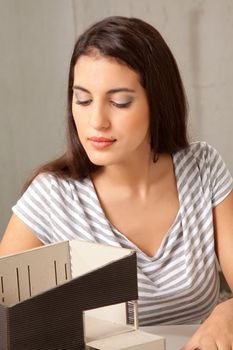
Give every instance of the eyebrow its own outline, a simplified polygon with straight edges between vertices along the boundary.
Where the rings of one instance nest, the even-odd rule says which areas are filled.
[[[135,93],[136,91],[132,89],[121,87],[123,88],[119,88],[111,89],[108,91],[107,90],[107,94],[111,94],[121,92],[128,92]],[[73,89],[78,90],[84,91],[85,92],[91,94],[91,92],[84,88],[78,85],[74,85],[73,88]]]

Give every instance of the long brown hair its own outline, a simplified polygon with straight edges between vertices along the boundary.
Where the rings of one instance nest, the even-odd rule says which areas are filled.
[[[60,177],[67,178],[82,179],[89,175],[100,167],[90,161],[79,139],[76,129],[72,113],[72,105],[74,74],[74,67],[78,59],[82,55],[87,55],[96,50],[103,56],[109,56],[128,66],[139,74],[141,84],[144,88],[147,94],[150,111],[150,124],[151,148],[155,156],[161,153],[173,153],[188,146],[186,126],[187,112],[187,107],[185,94],[179,71],[175,60],[168,46],[160,34],[154,27],[140,19],[117,16],[113,16],[100,21],[93,25],[80,36],[75,44],[70,64],[68,84],[67,125],[67,150],[62,156],[55,160],[44,165],[35,171],[31,178],[27,182],[24,189],[26,189],[37,175],[42,172],[50,172]]]

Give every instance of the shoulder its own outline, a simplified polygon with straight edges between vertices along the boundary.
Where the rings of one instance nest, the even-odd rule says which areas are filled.
[[[216,149],[205,141],[195,141],[197,142],[192,142],[189,147],[189,150],[192,154],[195,159],[204,160],[211,160],[213,157],[220,156]]]
[[[203,192],[210,194],[213,207],[222,201],[231,191],[233,186],[233,182],[232,177],[224,161],[216,149],[207,143],[205,142],[194,142],[189,145],[189,147],[175,154],[175,158],[177,167],[181,176],[185,176],[186,180],[194,179],[193,183],[195,188],[198,186],[203,189]]]
[[[196,142],[191,142],[187,147],[181,150],[176,153],[177,155],[186,156],[184,155],[191,156],[197,158],[205,156],[205,155],[214,150],[214,148],[204,141],[194,141]]]
[[[178,169],[180,174],[187,174],[192,177],[195,175],[202,179],[205,183],[209,183],[212,187],[218,180],[219,184],[220,178],[224,179],[226,178],[229,183],[232,181],[229,171],[226,166],[226,165],[217,150],[206,142],[202,141],[196,141],[198,142],[193,142],[186,148],[174,154],[174,160],[175,164]]]
[[[31,184],[26,192],[36,192],[39,194],[43,194],[46,196],[56,196],[63,197],[67,196],[72,197],[75,190],[77,192],[80,187],[84,188],[88,186],[89,182],[88,179],[80,180],[69,178],[63,178],[51,173],[41,173],[35,177]]]
[[[211,145],[206,142],[202,141],[203,142],[193,142],[190,146],[190,152],[192,152],[193,157],[194,157],[198,167],[199,167],[200,171],[205,171],[209,173],[212,177],[221,175],[221,176],[227,173],[229,173],[229,171],[222,157],[216,149]]]
[[[180,151],[175,154],[176,158],[188,162],[192,163],[199,167],[200,169],[203,168],[210,167],[218,160],[222,158],[220,156],[216,149],[204,141],[195,141],[197,142],[192,142],[188,147]]]

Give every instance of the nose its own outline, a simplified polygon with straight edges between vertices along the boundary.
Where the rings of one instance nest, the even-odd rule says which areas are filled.
[[[110,124],[110,121],[108,117],[108,114],[103,105],[99,103],[93,103],[92,108],[90,112],[90,124],[94,129],[98,130],[105,129],[109,128]]]

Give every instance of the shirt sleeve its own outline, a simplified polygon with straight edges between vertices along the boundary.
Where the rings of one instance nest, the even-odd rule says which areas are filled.
[[[207,158],[209,170],[209,177],[212,203],[212,207],[216,207],[219,203],[223,201],[231,191],[233,187],[233,182],[232,177],[225,163],[222,158],[216,150],[211,145],[206,144],[207,150]]]
[[[51,175],[47,174],[41,174],[36,177],[28,188],[12,209],[13,213],[27,225],[37,237],[40,240],[45,244],[52,243],[52,234],[50,214],[51,210]]]

